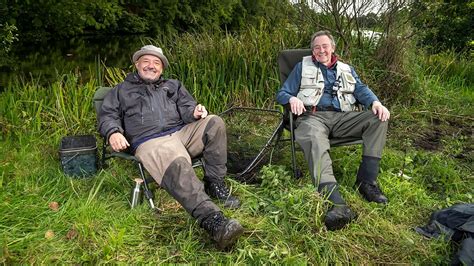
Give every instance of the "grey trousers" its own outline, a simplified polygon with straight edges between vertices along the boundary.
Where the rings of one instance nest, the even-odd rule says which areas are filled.
[[[218,181],[223,182],[223,178],[226,174],[227,148],[227,144],[225,124],[220,117],[213,115],[209,116],[187,125],[180,130],[172,134],[147,141],[139,146],[136,151],[135,155],[143,164],[146,169],[159,185],[163,187],[172,197],[176,199],[191,216],[201,221],[211,214],[220,211],[219,207],[213,203],[207,194],[205,193],[203,184],[196,175],[192,166],[191,159],[201,154],[203,155],[205,177],[210,181]]]
[[[361,137],[363,142],[363,156],[368,156],[381,158],[383,149],[386,141],[386,134],[388,126],[388,122],[382,122],[371,111],[359,112],[345,112],[323,111],[318,111],[314,113],[306,113],[297,119],[296,123],[295,138],[297,142],[303,149],[310,171],[311,176],[316,187],[320,184],[337,182],[333,174],[332,161],[329,153],[330,145],[329,138]]]

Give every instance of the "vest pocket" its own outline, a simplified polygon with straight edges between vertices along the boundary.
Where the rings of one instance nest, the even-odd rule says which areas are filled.
[[[351,73],[346,72],[342,72],[341,74],[341,78],[343,83],[339,90],[343,93],[353,93],[355,89],[355,84],[356,82],[354,78]]]
[[[304,69],[302,73],[301,80],[301,87],[311,87],[316,85],[317,83],[317,69],[313,67],[309,67],[305,69]]]
[[[313,106],[317,105],[318,102],[320,97],[321,97],[321,89],[319,88],[301,88],[297,95],[297,98],[301,100],[305,106]]]

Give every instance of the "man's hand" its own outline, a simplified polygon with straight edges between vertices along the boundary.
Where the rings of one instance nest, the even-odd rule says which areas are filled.
[[[207,110],[206,110],[205,106],[199,104],[195,107],[193,115],[195,119],[205,118],[208,114]]]
[[[116,133],[111,134],[109,138],[109,143],[113,150],[117,152],[119,152],[126,149],[126,148],[130,146],[130,145],[124,136],[120,132],[116,132]]]
[[[372,112],[376,115],[378,116],[379,120],[384,121],[382,122],[389,120],[390,116],[390,113],[388,109],[379,102],[378,101],[374,101],[372,105]]]
[[[302,101],[296,97],[295,98],[294,96],[290,98],[289,101],[292,113],[299,116],[300,115],[304,112],[306,111],[306,110]]]

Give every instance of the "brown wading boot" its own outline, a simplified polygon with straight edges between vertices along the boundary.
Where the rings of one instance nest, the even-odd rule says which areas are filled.
[[[228,219],[220,212],[218,212],[213,214],[208,217],[201,223],[201,227],[207,231],[215,242],[216,242],[219,249],[224,250],[229,247],[233,245],[236,241],[242,234],[244,230],[238,221],[234,219]]]
[[[225,208],[234,209],[236,209],[240,207],[240,200],[230,194],[230,191],[223,182],[205,182],[205,192],[212,198],[217,199],[221,202],[223,203]]]

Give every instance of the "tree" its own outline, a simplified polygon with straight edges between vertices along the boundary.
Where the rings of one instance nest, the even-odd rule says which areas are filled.
[[[418,44],[427,48],[433,53],[437,53],[449,49],[453,49],[457,52],[465,51],[469,49],[469,43],[474,40],[474,8],[474,1],[458,0],[439,0],[435,1],[429,0],[417,0],[413,2],[411,9],[412,11],[412,20],[415,31],[418,37]]]
[[[8,58],[7,54],[8,55],[14,42],[18,40],[16,31],[18,29],[14,26],[16,25],[11,25],[7,23],[4,25],[0,23],[0,67],[7,64]]]
[[[0,4],[0,24],[7,22],[17,27],[20,39],[31,41],[67,38],[78,35],[111,33],[128,34],[145,34],[154,35],[172,32],[199,31],[222,29],[237,31],[249,25],[258,25],[263,19],[276,28],[287,19],[287,14],[292,13],[293,7],[288,0],[275,1],[271,0],[135,0],[6,0],[0,0],[7,3]]]

